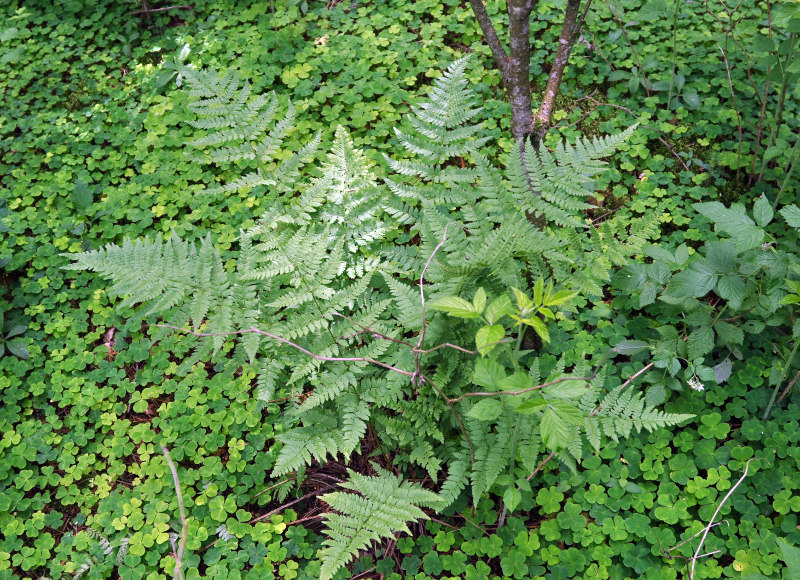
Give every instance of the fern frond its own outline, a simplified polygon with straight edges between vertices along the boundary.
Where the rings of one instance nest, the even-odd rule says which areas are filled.
[[[365,476],[349,470],[350,480],[341,486],[357,493],[335,492],[324,495],[320,498],[338,513],[325,514],[327,528],[324,533],[328,536],[320,553],[322,564],[320,575],[321,580],[330,580],[337,571],[348,563],[363,549],[367,547],[374,541],[391,537],[398,531],[409,533],[408,522],[428,518],[418,506],[437,507],[444,503],[438,495],[412,483],[406,482],[375,465],[378,476]]]

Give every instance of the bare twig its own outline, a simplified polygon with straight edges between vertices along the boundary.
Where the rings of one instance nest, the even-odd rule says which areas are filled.
[[[180,541],[175,554],[175,565],[173,578],[183,580],[182,561],[188,532],[188,528],[186,515],[181,488],[176,467],[166,446],[162,445],[161,449],[171,471],[176,492],[179,509],[181,524],[181,532]]]
[[[800,372],[799,370],[792,380],[788,383],[786,387],[782,392],[776,402],[778,404],[780,404],[784,398],[788,395],[794,385],[800,378]]]
[[[193,10],[193,7],[188,5],[183,5],[179,6],[172,6],[156,8],[151,8],[143,9],[131,12],[132,15],[148,14],[153,13],[179,9],[186,10]]]
[[[287,345],[317,360],[325,361],[356,362],[365,362],[377,365],[399,373],[408,376],[414,377],[414,373],[400,369],[388,364],[369,357],[331,357],[318,355],[284,338],[254,327],[253,328],[227,332],[215,333],[205,333],[170,325],[160,324],[156,324],[155,327],[171,329],[176,330],[199,337],[226,336],[254,333],[262,335]]]
[[[747,475],[750,462],[761,458],[751,458],[746,463],[744,472],[738,481],[732,487],[717,507],[709,523],[703,530],[703,535],[693,557],[691,559],[690,580],[693,580],[694,576],[696,560],[701,557],[700,552],[710,530],[714,522],[722,507],[733,493],[743,481]]]
[[[449,402],[456,403],[468,397],[503,396],[518,396],[522,394],[538,390],[567,381],[590,381],[593,377],[587,377],[569,376],[557,379],[531,387],[515,391],[476,392],[471,392],[460,395],[459,397],[448,399]]]
[[[551,452],[539,465],[525,480],[530,481],[554,456],[555,452]]]

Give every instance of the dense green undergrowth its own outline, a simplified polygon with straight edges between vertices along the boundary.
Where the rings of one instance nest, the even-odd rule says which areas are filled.
[[[229,270],[240,225],[249,226],[265,211],[263,197],[239,191],[211,202],[194,195],[208,183],[230,179],[231,170],[197,169],[181,153],[193,131],[183,124],[185,102],[161,63],[187,43],[203,65],[236,70],[260,91],[276,90],[283,111],[290,95],[299,118],[283,149],[294,152],[320,130],[323,150],[329,150],[337,124],[347,126],[381,176],[389,172],[381,155],[399,150],[392,130],[443,67],[466,51],[477,52],[467,72],[485,107],[480,116],[492,159],[511,149],[505,103],[468,7],[455,3],[389,2],[326,7],[312,3],[304,16],[296,5],[198,3],[191,10],[154,15],[151,22],[130,14],[134,4],[103,5],[23,3],[4,5],[0,50],[3,95],[0,194],[7,210],[0,247],[4,339],[22,341],[27,352],[9,348],[1,359],[0,578],[85,575],[90,577],[167,578],[174,564],[171,535],[180,529],[174,486],[159,445],[167,445],[177,463],[190,523],[184,565],[187,577],[319,578],[318,550],[322,547],[319,500],[346,471],[338,465],[309,469],[299,501],[285,508],[287,485],[271,477],[279,451],[270,444],[285,430],[279,405],[257,400],[255,372],[224,367],[224,357],[179,373],[186,349],[175,336],[158,340],[128,312],[116,310],[105,283],[90,275],[65,273],[62,252],[75,252],[132,237],[174,232],[192,242],[210,230]],[[712,529],[704,551],[720,553],[699,562],[695,578],[741,577],[742,572],[778,576],[783,568],[778,537],[798,546],[798,400],[793,393],[761,421],[774,389],[770,381],[783,345],[748,339],[724,386],[706,380],[706,391],[665,391],[665,410],[697,415],[687,426],[604,444],[597,456],[588,451],[577,473],[553,462],[521,489],[517,509],[498,530],[501,497],[485,496],[473,510],[467,493],[443,515],[357,561],[351,572],[425,578],[676,578],[684,576],[685,558],[694,554],[695,542],[667,552],[702,529],[752,458],[747,477],[719,513],[728,523]],[[695,201],[743,202],[749,210],[762,189],[773,198],[797,123],[797,100],[790,90],[779,146],[760,186],[750,189],[746,177],[753,145],[746,140],[739,155],[737,116],[717,42],[719,25],[700,3],[684,5],[679,14],[677,68],[685,82],[672,109],[663,89],[646,96],[632,79],[639,60],[650,83],[670,79],[672,30],[663,20],[640,13],[636,1],[597,6],[588,23],[587,43],[577,45],[551,138],[615,133],[638,121],[642,124],[598,181],[592,217],[637,217],[659,207],[663,245],[693,252],[711,237],[712,225],[690,205]],[[582,300],[575,317],[552,329],[541,358],[548,364],[577,353],[602,355],[609,344],[652,338],[641,300],[621,294],[613,299]],[[740,37],[746,47],[764,32],[764,7],[747,1]],[[744,69],[738,64],[731,72],[742,118],[758,118]],[[552,42],[560,11],[544,3],[533,26],[538,47]],[[640,371],[649,360],[640,354],[621,364],[617,385]],[[792,245],[794,234],[779,231],[776,221],[770,231]],[[733,65],[745,59],[732,45],[727,59]],[[528,476],[521,467],[498,487]],[[596,106],[592,99],[627,109]],[[369,470],[366,460],[351,467]]]

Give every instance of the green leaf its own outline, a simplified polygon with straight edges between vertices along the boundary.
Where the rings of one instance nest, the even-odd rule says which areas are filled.
[[[783,559],[787,567],[788,577],[793,578],[800,578],[800,548],[794,547],[790,545],[782,538],[778,538],[777,540],[783,556]]]
[[[485,356],[489,352],[505,337],[505,328],[501,325],[497,324],[492,326],[485,326],[479,329],[476,334],[476,346],[481,356]]]
[[[638,10],[638,16],[641,21],[656,21],[665,18],[667,15],[667,5],[666,0],[649,0]]]
[[[430,307],[435,310],[446,312],[448,314],[459,318],[468,319],[478,318],[479,314],[471,303],[459,297],[452,296],[440,299],[432,303]]]
[[[22,359],[29,359],[29,352],[23,341],[20,339],[14,339],[16,340],[6,341],[5,344],[6,348],[13,354]]]
[[[538,278],[534,285],[533,294],[533,302],[537,307],[543,305],[544,293],[544,282],[543,278]]]
[[[786,221],[791,227],[800,229],[800,208],[793,204],[782,208],[779,213],[783,216]]]
[[[481,286],[476,292],[473,298],[473,306],[475,311],[479,314],[483,313],[484,309],[486,305],[487,298],[485,290]]]
[[[498,385],[506,376],[505,371],[502,366],[492,359],[480,358],[476,362],[473,378],[473,382],[477,385],[489,389],[496,389]]]
[[[549,332],[546,326],[542,320],[535,316],[529,317],[531,318],[520,319],[519,322],[528,326],[532,327],[544,342],[549,342],[550,340]]]
[[[733,238],[738,251],[745,251],[761,244],[764,238],[764,231],[755,224],[752,219],[747,216],[743,206],[736,204],[727,209],[721,202],[693,203],[695,209],[710,220],[721,230],[727,233]]]
[[[714,346],[714,330],[709,326],[702,326],[692,331],[687,342],[688,354],[689,360],[695,360],[711,352]]]
[[[731,377],[732,373],[732,362],[728,357],[725,360],[718,364],[713,367],[713,371],[715,380],[718,384],[723,384]]]
[[[522,500],[522,495],[520,490],[516,486],[512,484],[505,491],[503,495],[503,502],[507,508],[509,512],[513,512]]]
[[[218,495],[212,498],[209,502],[209,507],[211,518],[217,521],[222,522],[227,519],[227,514],[224,503],[224,498]]]
[[[503,390],[521,390],[535,386],[535,385],[531,376],[522,372],[517,372],[498,382],[498,386]]]
[[[23,333],[27,330],[27,325],[14,325],[8,332],[4,338],[8,339]]]
[[[471,408],[466,414],[468,416],[481,421],[493,421],[499,417],[503,410],[503,403],[497,398],[484,398]]]
[[[563,448],[568,444],[570,431],[576,428],[583,423],[583,416],[575,406],[560,400],[548,401],[547,407],[541,419],[540,428],[542,440],[548,448],[555,451]]]
[[[745,295],[745,283],[743,279],[738,276],[732,275],[723,275],[718,279],[716,291],[719,296],[724,299],[729,301],[732,308],[736,310],[740,307]]]
[[[516,407],[516,412],[520,414],[526,415],[533,414],[539,411],[543,407],[547,405],[548,401],[543,398],[539,397],[525,401]]]
[[[90,208],[93,202],[93,195],[91,190],[88,185],[79,178],[78,178],[75,183],[72,191],[71,198],[76,208],[80,209],[84,212]]]
[[[578,295],[578,292],[575,291],[561,290],[550,296],[546,299],[543,305],[552,307],[561,305],[567,302]]]
[[[522,311],[529,309],[533,306],[533,303],[523,292],[516,288],[511,288],[515,296],[519,310]]]
[[[617,353],[629,356],[651,348],[649,344],[643,341],[635,340],[624,340],[613,347],[612,350]]]
[[[755,202],[753,210],[753,215],[756,222],[760,227],[764,227],[770,223],[774,217],[774,213],[770,204],[764,195],[761,195]]]
[[[513,311],[513,307],[511,300],[507,294],[503,294],[491,302],[484,312],[484,316],[490,324],[494,324],[504,316],[509,314]]]
[[[586,393],[587,389],[587,381],[583,380],[567,380],[545,388],[544,390],[548,396],[552,396],[561,399],[571,399],[580,397]]]

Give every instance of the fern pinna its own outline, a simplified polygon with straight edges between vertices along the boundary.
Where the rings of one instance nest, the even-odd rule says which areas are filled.
[[[374,477],[352,472],[343,490],[322,497],[338,513],[327,516],[329,536],[321,553],[323,576],[327,579],[372,542],[406,529],[407,522],[425,517],[420,508],[442,509],[470,495],[473,502],[488,493],[502,494],[507,510],[517,508],[518,489],[499,487],[500,475],[521,466],[532,474],[542,467],[542,458],[557,457],[574,468],[585,456],[584,439],[597,450],[604,439],[628,436],[632,431],[673,425],[689,417],[656,411],[631,387],[617,390],[608,358],[556,350],[544,357],[553,326],[576,310],[571,301],[579,294],[600,297],[612,271],[643,247],[657,219],[614,218],[595,228],[583,218],[592,178],[606,166],[601,160],[632,132],[545,149],[513,151],[502,171],[478,150],[487,139],[474,121],[480,109],[466,78],[467,59],[453,63],[408,117],[408,128],[396,131],[403,158],[387,160],[393,175],[381,183],[346,131],[337,127],[330,153],[318,163],[310,163],[320,136],[285,161],[275,164],[273,155],[295,119],[292,106],[278,122],[276,97],[256,95],[235,76],[181,67],[197,128],[205,133],[190,143],[197,161],[236,165],[246,173],[208,191],[221,194],[244,188],[268,188],[272,203],[250,228],[240,231],[237,261],[224,263],[210,236],[193,243],[173,236],[132,241],[74,255],[72,270],[91,270],[112,281],[111,292],[126,297],[121,306],[140,305],[141,318],[161,317],[167,330],[181,330],[197,344],[183,368],[219,355],[228,341],[235,340],[230,362],[257,368],[256,396],[265,406],[275,398],[284,400],[283,424],[274,441],[272,476],[278,479],[332,459],[346,461],[361,451],[368,428],[377,446],[395,450],[391,466],[407,473],[426,472],[439,494],[405,482],[376,465]],[[390,243],[418,235],[420,243]]]

